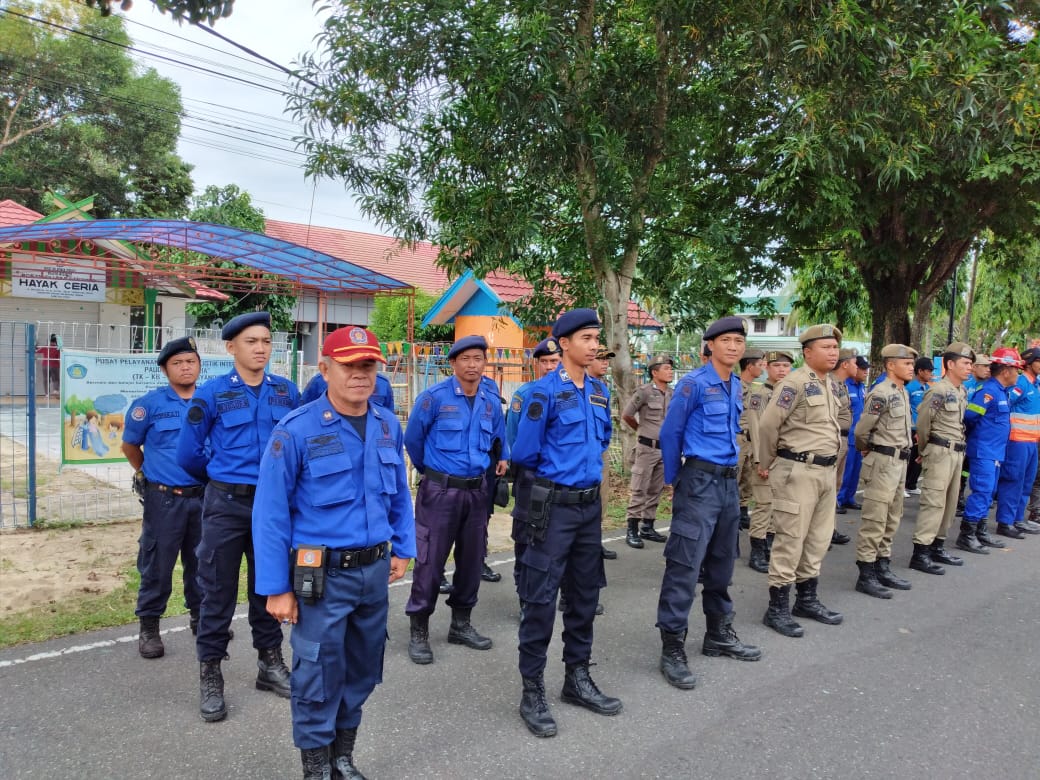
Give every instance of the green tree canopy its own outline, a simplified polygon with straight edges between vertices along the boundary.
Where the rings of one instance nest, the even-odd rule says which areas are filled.
[[[374,309],[371,316],[369,327],[382,342],[393,341],[403,341],[407,339],[408,300],[405,296],[376,296],[374,304]],[[436,303],[438,298],[427,293],[417,290],[414,301],[414,315],[416,324],[414,335],[415,341],[452,341],[454,337],[454,327],[449,325],[432,325],[424,328],[417,325]]]
[[[139,71],[124,47],[130,43],[120,17],[103,18],[78,3],[14,1],[0,11],[0,198],[13,198],[39,211],[47,210],[43,198],[49,189],[76,200],[95,194],[95,216],[183,216],[193,188],[189,167],[175,152],[182,108],[178,86],[151,70]]]

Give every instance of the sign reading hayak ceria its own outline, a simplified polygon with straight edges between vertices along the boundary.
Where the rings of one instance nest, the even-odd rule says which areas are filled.
[[[106,273],[104,269],[70,263],[31,264],[27,263],[13,262],[11,266],[11,296],[18,297],[77,300],[102,302],[106,301]]]

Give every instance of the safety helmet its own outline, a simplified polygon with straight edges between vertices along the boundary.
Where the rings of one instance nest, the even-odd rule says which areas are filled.
[[[1006,347],[1002,347],[995,350],[991,356],[991,364],[1006,365],[1022,368],[1024,365],[1017,349]]]

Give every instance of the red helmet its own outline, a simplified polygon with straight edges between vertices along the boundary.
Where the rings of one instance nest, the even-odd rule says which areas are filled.
[[[1006,347],[1002,347],[994,351],[991,356],[991,364],[1008,365],[1020,368],[1025,367],[1017,349]]]

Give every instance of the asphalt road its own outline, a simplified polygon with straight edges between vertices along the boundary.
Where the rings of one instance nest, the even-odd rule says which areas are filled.
[[[624,699],[623,713],[605,718],[558,701],[563,672],[558,642],[551,647],[546,678],[559,735],[543,741],[530,736],[516,712],[519,695],[516,646],[517,609],[508,560],[495,564],[504,581],[483,586],[473,623],[496,641],[493,650],[482,653],[446,643],[448,610],[442,606],[431,620],[435,664],[420,668],[407,660],[406,586],[391,588],[391,622],[384,677],[367,706],[356,753],[357,766],[370,778],[728,778],[1040,778],[1040,740],[1036,735],[1040,690],[1040,537],[1030,537],[984,557],[964,553],[968,564],[941,577],[908,571],[915,497],[896,542],[895,570],[912,581],[915,588],[886,602],[855,593],[854,545],[835,548],[825,560],[820,592],[825,604],[846,614],[843,626],[831,627],[804,621],[806,637],[786,639],[760,624],[767,600],[765,578],[746,567],[746,549],[734,575],[735,627],[743,640],[763,647],[765,657],[755,664],[699,655],[703,619],[695,602],[688,651],[699,685],[690,692],[668,687],[657,670],[660,641],[653,623],[662,562],[660,545],[631,551],[619,537],[607,541],[620,558],[606,563],[610,585],[602,594],[607,614],[597,620],[593,675],[604,691]],[[136,655],[135,625],[0,652],[0,778],[295,778],[301,775],[298,753],[292,745],[288,702],[254,689],[255,660],[244,619],[236,620],[230,660],[224,664],[229,715],[223,723],[205,724],[198,715],[198,668],[185,618],[165,621],[166,658],[150,661]],[[853,533],[858,514],[850,511],[838,527]]]

